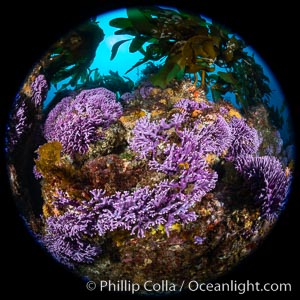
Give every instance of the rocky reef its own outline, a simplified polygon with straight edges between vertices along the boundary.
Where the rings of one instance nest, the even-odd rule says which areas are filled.
[[[117,280],[122,277],[142,285],[145,280],[159,281],[167,278],[177,285],[185,278],[204,281],[214,278],[229,270],[259,244],[276,220],[286,202],[292,177],[290,164],[283,161],[281,148],[270,153],[270,145],[281,147],[277,129],[269,122],[262,127],[257,126],[261,117],[256,111],[265,111],[259,108],[246,116],[228,102],[211,103],[206,99],[205,92],[187,79],[175,82],[167,88],[159,88],[147,83],[120,98],[121,102],[117,102],[115,94],[104,88],[84,90],[64,98],[49,112],[42,128],[43,142],[37,147],[32,176],[39,182],[43,197],[42,216],[32,229],[45,247],[56,259],[81,274],[95,280],[104,279]],[[13,120],[18,123],[11,146],[15,145],[15,139],[20,138],[27,122],[22,116],[22,101],[18,106]],[[37,77],[32,98],[38,106],[45,84],[39,84],[41,77]]]

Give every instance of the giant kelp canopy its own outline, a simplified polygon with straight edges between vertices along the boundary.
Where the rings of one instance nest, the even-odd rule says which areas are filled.
[[[41,63],[43,68],[43,72],[50,83],[56,84],[65,79],[70,78],[69,82],[65,85],[75,86],[80,80],[85,81],[89,74],[88,68],[94,60],[99,43],[104,39],[104,32],[99,26],[95,19],[92,19],[82,24],[75,30],[73,30],[54,44],[46,54]]]
[[[271,91],[268,84],[268,78],[264,75],[262,67],[255,62],[254,58],[247,53],[245,43],[240,39],[215,22],[209,22],[200,16],[184,12],[180,10],[177,11],[158,7],[138,7],[127,9],[127,18],[116,18],[110,21],[110,25],[119,29],[114,34],[119,35],[129,34],[134,38],[118,41],[112,48],[111,60],[115,57],[120,46],[124,43],[130,41],[129,51],[133,53],[139,51],[143,56],[127,73],[142,64],[151,61],[162,61],[162,65],[158,72],[151,77],[152,84],[164,88],[175,78],[181,78],[185,74],[193,74],[195,79],[195,86],[201,76],[201,87],[211,89],[214,101],[222,100],[228,91],[235,95],[237,103],[247,110],[248,106],[263,102],[267,103]],[[217,68],[222,71],[216,72]]]

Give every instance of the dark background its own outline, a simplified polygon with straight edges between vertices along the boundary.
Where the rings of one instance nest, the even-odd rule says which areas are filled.
[[[153,4],[172,5],[203,14],[225,25],[240,36],[260,54],[272,70],[279,81],[289,104],[294,122],[300,115],[298,86],[299,88],[299,49],[297,45],[299,41],[297,8],[294,1],[284,1],[277,4],[273,0],[268,6],[262,1],[202,1],[172,1],[88,1],[70,1],[69,6],[63,6],[68,1],[53,1],[40,1],[35,4],[25,0],[20,4],[11,1],[1,8],[2,13],[0,38],[1,44],[1,110],[1,144],[3,140],[2,135],[11,103],[24,79],[35,63],[52,44],[64,34],[89,17],[116,8],[130,5]],[[7,179],[3,178],[0,185],[2,234],[1,244],[2,260],[2,291],[14,296],[18,293],[24,296],[69,296],[104,298],[113,296],[94,291],[89,293],[81,280],[53,261],[34,241],[25,228],[10,197]],[[282,297],[296,296],[300,277],[295,275],[299,272],[299,248],[298,244],[299,232],[298,187],[299,175],[296,169],[295,178],[290,201],[276,225],[261,247],[231,272],[218,280],[219,282],[232,280],[243,281],[248,279],[253,282],[290,282],[293,286],[293,293],[282,293]],[[203,299],[213,296],[223,297],[220,293],[216,295],[207,293],[199,295]],[[0,174],[5,177],[4,160],[2,161]],[[266,296],[266,294],[255,295],[251,293],[249,297]]]

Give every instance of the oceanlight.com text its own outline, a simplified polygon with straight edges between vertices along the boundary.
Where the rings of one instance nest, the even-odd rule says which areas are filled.
[[[218,283],[200,283],[196,281],[190,281],[188,284],[188,291],[215,292],[236,292],[239,294],[243,294],[247,292],[292,292],[292,287],[291,283],[269,283],[251,282],[248,280],[245,282],[239,282],[236,280],[231,280],[230,282]]]
[[[142,284],[130,281],[131,280],[119,280],[115,281],[111,280],[99,280],[98,282],[94,281],[87,281],[86,286],[87,290],[93,291],[124,292],[129,292],[133,294],[137,293],[140,291],[163,293],[164,292],[180,292],[184,290],[192,292],[223,292],[221,293],[232,292],[242,294],[254,292],[279,292],[288,293],[292,291],[292,287],[291,283],[268,283],[252,282],[248,280],[244,282],[240,282],[236,280],[232,280],[228,282],[218,283],[219,282],[211,283],[205,283],[192,280],[183,280],[180,284],[176,284],[168,280],[163,280],[159,282],[156,282],[149,280]]]

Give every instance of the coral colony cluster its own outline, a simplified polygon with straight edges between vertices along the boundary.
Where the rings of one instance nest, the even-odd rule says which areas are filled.
[[[95,142],[101,138],[101,133],[96,131],[100,128],[103,130],[107,129],[111,123],[116,121],[122,115],[122,109],[120,104],[116,102],[116,98],[114,93],[104,88],[97,88],[99,89],[85,90],[78,94],[75,99],[71,97],[64,98],[49,114],[44,127],[44,134],[47,141],[58,141],[62,144],[64,153],[71,155],[77,153],[84,154],[88,149],[88,144]]]
[[[147,85],[147,92],[143,86],[117,100],[115,94],[103,87],[79,91],[61,99],[48,113],[41,128],[42,142],[36,147],[33,174],[40,184],[43,198],[42,217],[33,227],[40,241],[57,260],[91,278],[126,278],[140,282],[147,278],[170,278],[176,283],[183,276],[204,280],[223,273],[237,262],[235,257],[243,258],[260,241],[260,237],[266,234],[285,204],[291,180],[290,167],[282,162],[282,157],[269,155],[268,148],[278,146],[278,131],[267,123],[264,130],[258,131],[254,126],[261,117],[253,113],[246,118],[228,102],[211,103],[207,100],[201,88],[197,89],[188,79],[180,82],[175,82],[172,88],[164,89]],[[40,74],[31,85],[31,103],[19,99],[11,121],[15,126],[10,135],[10,148],[14,147],[27,134],[30,127],[26,112],[39,110],[47,91],[47,85],[44,77]],[[274,138],[267,144],[263,142],[266,132],[272,131]],[[163,260],[162,269],[159,260]]]
[[[135,159],[126,163],[143,161],[148,169],[160,175],[161,180],[152,185],[136,186],[128,190],[117,191],[113,194],[100,187],[89,191],[90,199],[72,199],[67,191],[58,190],[52,204],[57,210],[57,214],[46,218],[44,242],[49,251],[59,260],[69,264],[73,262],[90,262],[102,253],[99,238],[103,237],[109,232],[120,230],[128,231],[139,238],[145,238],[147,231],[164,225],[166,236],[170,235],[169,229],[175,224],[185,225],[202,217],[192,208],[206,195],[215,188],[218,180],[218,174],[207,159],[212,156],[225,161],[232,161],[237,170],[256,193],[254,200],[261,206],[261,215],[270,219],[279,212],[287,196],[289,178],[285,174],[280,163],[275,157],[268,156],[258,157],[259,142],[258,132],[247,124],[245,118],[234,116],[227,122],[220,112],[215,114],[210,121],[204,121],[214,105],[184,98],[169,106],[166,116],[156,120],[147,114],[137,119],[132,130],[127,151],[134,153]],[[44,133],[48,141],[59,141],[62,145],[62,152],[66,155],[86,154],[90,145],[103,138],[103,133],[113,123],[118,121],[122,114],[122,105],[116,102],[114,94],[103,88],[81,91],[75,98],[69,97],[65,98],[52,109],[45,122]],[[195,236],[195,245],[203,241]]]
[[[40,75],[35,78],[30,87],[29,97],[25,100],[18,94],[16,98],[14,111],[11,117],[10,123],[8,129],[9,138],[7,142],[8,146],[8,151],[12,151],[14,146],[19,143],[22,139],[25,132],[32,128],[33,120],[34,119],[38,118],[39,110],[41,110],[42,102],[46,97],[48,90],[48,84],[46,80],[44,75]]]
[[[250,186],[255,192],[255,199],[261,206],[261,215],[270,220],[275,218],[284,205],[284,200],[287,194],[290,178],[283,170],[280,162],[275,157],[267,156],[258,157],[254,156],[247,156],[247,155],[238,159],[236,165],[237,170],[243,175]]]

